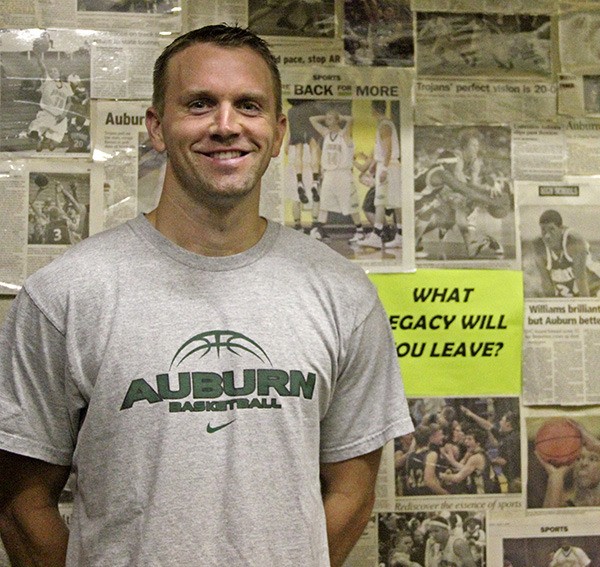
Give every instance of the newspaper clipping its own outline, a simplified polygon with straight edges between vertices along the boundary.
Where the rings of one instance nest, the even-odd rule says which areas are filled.
[[[597,296],[600,286],[600,233],[597,219],[600,212],[600,189],[597,180],[579,178],[564,182],[519,182],[518,186],[521,248],[526,309],[523,372],[524,377],[523,396],[525,404],[588,404],[600,402],[600,389],[596,375],[600,342],[600,307]]]
[[[416,255],[420,266],[452,263],[453,267],[480,267],[513,268],[516,255],[513,186],[511,176],[511,131],[509,127],[480,125],[470,127],[450,126],[419,126],[414,127],[415,175],[414,181],[415,201]]]
[[[26,276],[47,264],[66,250],[69,246],[89,236],[90,200],[90,164],[84,160],[52,160],[38,159],[9,162],[3,166],[0,176],[3,210],[8,220],[7,227],[3,232],[2,270],[0,277],[0,292],[13,294],[17,292]]]
[[[409,271],[414,269],[414,228],[412,210],[412,109],[411,105],[412,73],[405,69],[395,71],[377,68],[339,68],[334,71],[314,68],[284,68],[282,73],[284,105],[288,120],[288,130],[283,154],[283,215],[275,219],[323,241],[346,257],[376,271]]]
[[[571,565],[578,566],[592,566],[600,563],[600,537],[597,530],[597,516],[581,513],[577,515],[569,514],[558,515],[546,513],[534,515],[507,515],[490,518],[488,534],[488,567],[508,567],[549,566],[555,567]]]

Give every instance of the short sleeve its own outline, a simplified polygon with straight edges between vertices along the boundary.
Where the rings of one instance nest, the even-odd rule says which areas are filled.
[[[390,326],[382,304],[377,299],[365,319],[356,328],[350,336],[344,359],[340,361],[340,374],[336,381],[330,405],[321,423],[321,444],[320,457],[322,462],[336,462],[356,457],[382,447],[389,440],[411,432],[413,428],[409,414]]]
[[[23,288],[13,302],[0,333],[0,449],[42,460],[53,464],[70,465],[77,432],[78,412],[69,411],[69,396],[67,390],[65,339],[63,335],[46,317],[34,303]]]

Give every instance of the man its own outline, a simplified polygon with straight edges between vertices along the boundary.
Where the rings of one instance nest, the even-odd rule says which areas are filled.
[[[555,210],[548,209],[540,216],[539,223],[542,236],[534,241],[535,259],[541,280],[542,290],[545,297],[592,297],[597,296],[600,289],[600,264],[592,260],[590,252],[589,243],[580,235],[571,229],[563,225],[562,216]]]
[[[549,567],[587,567],[591,564],[591,560],[587,555],[584,550],[578,547],[572,546],[568,540],[564,539],[561,542],[561,547],[554,553],[551,561]]]
[[[429,425],[418,425],[414,432],[415,446],[414,451],[408,453],[405,463],[404,495],[411,496],[444,495],[450,493],[441,485],[438,474],[439,450],[444,441],[442,429],[436,424]]]
[[[454,564],[460,567],[476,567],[477,564],[472,555],[469,545],[465,539],[451,533],[448,521],[443,516],[436,516],[428,521],[428,537],[426,545],[425,567],[441,567],[445,565]]]
[[[42,84],[40,88],[41,96],[39,104],[40,109],[28,128],[27,137],[37,141],[36,151],[48,150],[53,151],[63,140],[67,131],[68,121],[68,114],[73,91],[68,81],[62,80],[58,67],[52,67],[48,70],[41,56],[34,52],[35,57],[43,76]]]
[[[385,247],[392,248],[398,248],[402,246],[402,211],[400,151],[400,144],[396,127],[393,121],[386,116],[386,101],[375,100],[371,103],[373,116],[377,119],[377,127],[373,159],[376,163],[375,176],[375,217],[374,230],[365,238],[359,242],[360,246],[365,246],[379,249],[383,248],[384,244],[382,239],[386,208],[394,210],[396,222],[396,233],[393,239],[385,243]]]
[[[411,430],[387,317],[363,271],[318,242],[259,216],[260,181],[272,157],[279,153],[287,124],[281,110],[279,73],[266,43],[245,29],[218,25],[193,31],[175,40],[157,60],[154,73],[154,97],[145,119],[153,147],[169,156],[158,208],[123,225],[85,240],[28,280],[15,301],[0,339],[0,469],[1,535],[14,564],[83,566],[130,565],[158,566],[213,565],[341,566],[369,519],[382,444]],[[75,475],[74,506],[68,533],[55,504],[71,469]]]
[[[310,101],[294,99],[287,99],[291,106],[288,112],[289,138],[288,145],[295,148],[294,166],[297,184],[297,201],[304,205],[309,203],[309,199],[303,179],[305,145],[307,145],[310,153],[310,163],[312,179],[310,189],[313,205],[317,212],[313,214],[318,215],[318,204],[320,200],[319,190],[320,180],[320,138],[315,131],[310,121],[311,115],[320,113],[322,103],[318,101]]]
[[[398,534],[397,542],[394,550],[392,551],[390,565],[392,567],[421,567],[421,565],[410,558],[414,543],[410,531],[406,530]]]
[[[472,494],[482,494],[499,493],[500,489],[499,482],[495,471],[485,451],[485,446],[487,438],[487,434],[484,430],[478,429],[474,429],[465,431],[464,443],[467,449],[464,461],[457,472],[445,471],[441,476],[442,483],[449,484],[455,484],[466,480],[466,492]]]
[[[469,545],[473,557],[479,565],[485,565],[486,534],[482,527],[481,521],[475,517],[469,517],[464,524],[465,529],[464,534],[466,540]]]
[[[355,231],[349,242],[357,242],[364,237],[362,224],[360,218],[358,196],[353,177],[354,145],[352,138],[352,117],[348,115],[340,115],[336,110],[330,110],[324,115],[311,116],[310,121],[313,127],[322,137],[321,166],[322,172],[321,203],[317,222],[310,235],[320,240],[324,237],[323,226],[327,222],[329,212],[335,212],[345,215],[350,215],[355,227]]]
[[[491,459],[492,464],[498,466],[508,483],[508,492],[520,492],[521,488],[520,434],[520,427],[519,416],[517,412],[510,410],[504,413],[497,424],[480,416],[469,408],[461,406],[462,413],[488,432],[488,444],[497,449],[497,455]]]

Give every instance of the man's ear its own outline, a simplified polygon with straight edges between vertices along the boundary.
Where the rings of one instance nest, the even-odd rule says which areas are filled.
[[[162,125],[160,115],[155,107],[150,107],[146,110],[145,121],[146,126],[153,148],[158,152],[163,152],[166,148],[163,138],[162,131]]]
[[[283,113],[278,116],[276,126],[276,133],[274,147],[273,145],[272,157],[276,157],[279,155],[283,142],[285,135],[287,124],[287,118]]]

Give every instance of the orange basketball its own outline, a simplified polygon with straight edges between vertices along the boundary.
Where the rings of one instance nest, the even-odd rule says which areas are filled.
[[[580,454],[582,443],[581,434],[578,428],[565,418],[556,418],[545,421],[538,431],[535,437],[535,447],[540,457],[545,461],[556,466],[564,466],[573,463]]]

